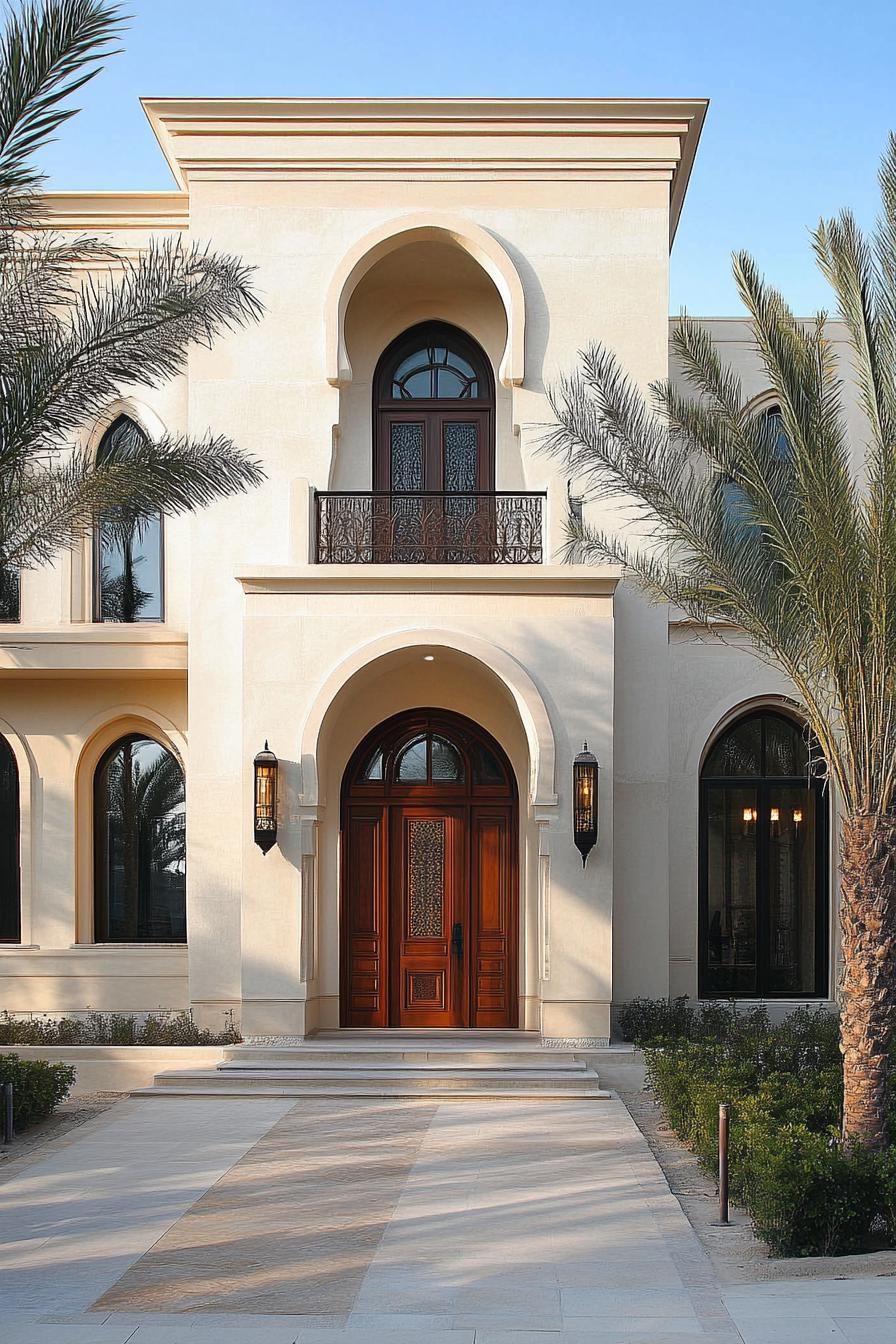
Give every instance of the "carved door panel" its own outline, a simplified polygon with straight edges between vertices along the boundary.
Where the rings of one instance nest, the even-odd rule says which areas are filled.
[[[388,896],[386,814],[381,806],[362,806],[349,809],[345,834],[344,880],[347,899],[343,906],[345,925],[342,936],[343,1025],[351,1027],[388,1027],[388,966],[387,962]]]
[[[469,935],[469,898],[466,869],[464,810],[429,806],[409,806],[392,808],[391,843],[392,967],[390,1024],[400,1027],[453,1027],[466,1025],[468,1009],[468,949],[464,944]]]
[[[471,924],[472,1026],[488,1028],[510,1027],[516,1024],[516,1001],[517,949],[515,943],[515,911],[516,891],[512,845],[511,809],[503,806],[479,806],[473,808],[470,829],[471,877]]]
[[[488,445],[490,413],[454,408],[449,411],[385,411],[380,413],[374,476],[375,490],[389,492],[389,498],[373,500],[373,556],[378,562],[425,563],[486,563],[492,560],[493,500],[478,493],[493,490],[493,470]]]

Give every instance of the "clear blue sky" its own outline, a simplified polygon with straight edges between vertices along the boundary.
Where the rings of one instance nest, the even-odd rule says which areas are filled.
[[[542,1],[470,0],[334,0],[129,0],[132,18],[124,49],[80,95],[83,110],[42,157],[54,189],[155,189],[173,184],[138,102],[140,95],[219,96],[563,96],[710,97],[711,105],[673,254],[671,306],[705,316],[738,312],[728,258],[737,247],[747,247],[800,313],[830,302],[813,263],[807,230],[822,215],[848,205],[869,225],[877,210],[876,169],[888,130],[896,128],[896,0],[684,0]]]

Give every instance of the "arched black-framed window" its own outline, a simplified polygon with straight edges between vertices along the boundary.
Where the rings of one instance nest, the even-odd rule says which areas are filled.
[[[494,490],[494,433],[495,381],[489,358],[475,340],[460,329],[447,323],[429,322],[412,327],[393,341],[382,354],[374,374],[374,488],[395,493],[445,492],[453,495]]]
[[[0,943],[18,943],[21,939],[20,823],[19,773],[16,758],[8,741],[0,735]]]
[[[124,507],[102,513],[94,532],[93,561],[94,621],[122,623],[164,620],[163,578],[163,521],[161,515],[148,518],[137,518]],[[111,424],[104,434],[97,451],[97,462],[139,454],[146,442],[146,437],[140,426],[123,414]]]
[[[822,997],[828,993],[828,798],[822,781],[810,771],[810,749],[804,728],[784,713],[764,708],[737,719],[716,738],[705,758],[700,779],[700,855],[699,990],[702,997]]]
[[[94,780],[94,938],[96,942],[186,942],[184,777],[180,764],[172,754],[152,738],[131,733],[115,742],[105,753],[96,768]]]

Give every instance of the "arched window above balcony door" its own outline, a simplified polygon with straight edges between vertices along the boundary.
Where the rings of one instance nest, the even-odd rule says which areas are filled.
[[[94,621],[125,623],[163,620],[163,528],[161,515],[145,518],[134,517],[125,507],[103,511],[94,532],[93,559]],[[97,450],[97,463],[140,453],[146,442],[146,435],[129,416],[121,415],[115,419],[104,434]]]
[[[379,359],[374,379],[374,489],[396,493],[441,493],[466,495],[494,490],[494,430],[495,388],[493,371],[485,352],[470,336],[449,324],[429,322],[410,329],[394,340]]]

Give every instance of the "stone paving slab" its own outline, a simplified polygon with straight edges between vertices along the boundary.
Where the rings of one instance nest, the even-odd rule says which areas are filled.
[[[350,1310],[437,1108],[434,1104],[310,1100],[293,1107],[214,1185],[95,1304],[97,1310],[291,1314],[331,1313]]]
[[[5,1313],[19,1310],[42,1314],[86,1311],[161,1235],[289,1109],[289,1102],[270,1100],[248,1103],[180,1102],[166,1115],[139,1102],[123,1102],[83,1126],[78,1136],[0,1184],[0,1302]]]
[[[392,1344],[413,1333],[428,1344],[742,1344],[896,1344],[896,1279],[796,1280],[723,1287],[630,1116],[618,1102],[454,1102],[362,1098],[331,1100],[145,1100],[121,1105],[83,1127],[77,1138],[0,1185],[0,1329],[15,1344],[272,1344]]]

